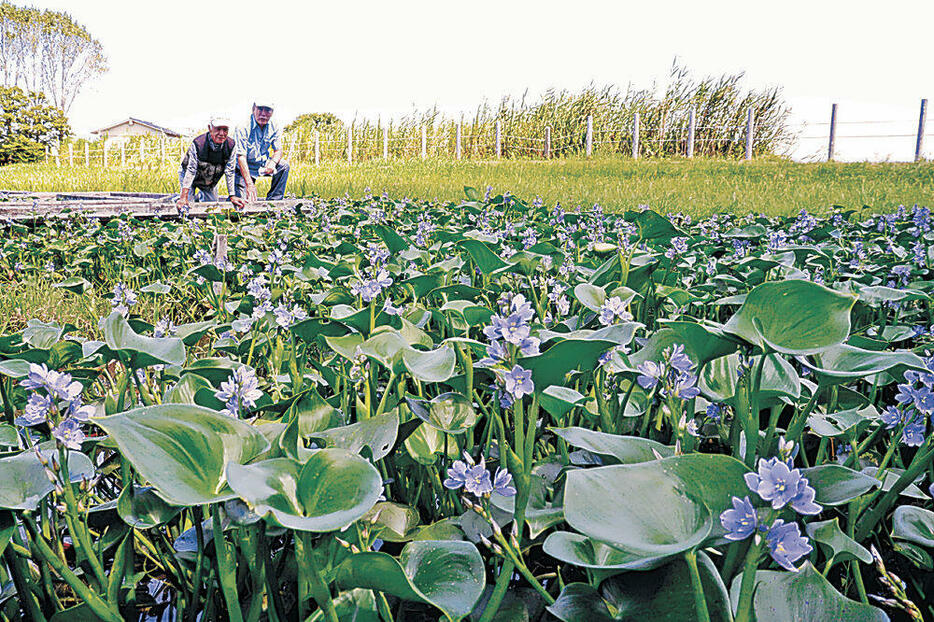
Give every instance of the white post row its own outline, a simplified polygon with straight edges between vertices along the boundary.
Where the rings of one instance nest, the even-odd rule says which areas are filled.
[[[585,149],[586,157],[591,157],[593,149],[593,119],[592,115],[588,115],[586,121],[586,132]]]
[[[126,163],[126,143],[125,141],[121,141],[120,145],[121,151],[121,168],[125,167]]]
[[[84,153],[85,165],[86,167],[90,167],[90,153],[89,144],[85,141],[84,148]]]
[[[455,159],[460,160],[462,157],[462,121],[459,121],[456,126],[455,149]]]
[[[348,163],[353,163],[353,139],[352,126],[348,126],[347,131],[347,159]]]
[[[314,135],[314,159],[315,165],[320,164],[320,132],[315,130]]]
[[[551,126],[545,126],[544,151],[544,157],[548,160],[551,156]]]
[[[754,112],[752,108],[749,108],[747,114],[745,150],[745,160],[752,160],[753,148],[754,116]]]
[[[687,144],[686,149],[686,158],[693,158],[694,153],[695,133],[696,112],[694,107],[691,107],[689,112]]]
[[[501,121],[497,118],[495,126],[495,154],[496,158],[500,158],[502,154],[502,144],[501,125]]]
[[[918,162],[922,159],[923,151],[923,141],[926,123],[926,117],[927,99],[922,99],[921,104],[918,128],[914,161]]]
[[[389,126],[385,126],[383,129],[383,136],[382,155],[384,160],[388,160],[389,156]]]
[[[74,153],[73,144],[69,142],[69,167],[73,167],[74,165]]]
[[[639,159],[639,145],[640,123],[640,113],[635,111],[633,119],[632,151],[632,159]]]
[[[421,157],[423,160],[427,159],[427,128],[423,125],[421,128]]]
[[[833,161],[834,157],[836,128],[836,121],[838,105],[837,103],[833,103],[832,105],[830,125],[828,147],[828,161]]]

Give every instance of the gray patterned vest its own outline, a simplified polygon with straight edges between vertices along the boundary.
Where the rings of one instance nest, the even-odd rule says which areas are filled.
[[[211,140],[209,134],[205,133],[195,138],[194,142],[198,158],[198,169],[191,187],[206,188],[213,188],[224,175],[226,164],[235,148],[235,139],[228,137],[219,149],[212,149],[207,142]],[[181,165],[183,170],[187,168],[189,161],[187,151]]]

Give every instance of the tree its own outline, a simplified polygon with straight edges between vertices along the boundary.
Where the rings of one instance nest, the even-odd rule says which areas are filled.
[[[28,91],[41,91],[47,94],[53,104],[67,113],[80,90],[92,79],[108,70],[107,61],[101,43],[94,38],[85,27],[75,21],[68,13],[48,10],[44,11],[29,7],[19,7],[0,0],[0,75],[4,86],[19,86]]]
[[[343,127],[343,122],[333,114],[329,113],[307,113],[299,116],[285,128],[285,132],[307,132],[318,131],[325,133]]]
[[[56,144],[71,133],[64,112],[59,108],[49,104],[44,94],[32,91],[25,91],[18,87],[0,87],[0,165],[18,162],[27,162],[39,160],[43,157],[46,148]]]

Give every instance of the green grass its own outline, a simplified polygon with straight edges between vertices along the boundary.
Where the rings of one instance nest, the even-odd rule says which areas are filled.
[[[867,204],[875,211],[889,210],[901,204],[934,206],[934,163],[908,164],[886,163],[796,163],[775,159],[749,161],[686,159],[633,160],[621,157],[597,157],[590,159],[475,161],[431,160],[372,160],[351,165],[338,161],[319,165],[293,164],[288,191],[298,196],[336,197],[346,194],[357,197],[368,187],[375,193],[386,191],[392,196],[452,200],[462,197],[465,184],[483,190],[488,186],[531,200],[540,195],[549,205],[559,200],[566,209],[598,203],[615,212],[644,203],[661,212],[681,210],[696,217],[722,211],[786,216],[803,208],[822,214],[835,205],[858,209]],[[1,189],[36,191],[126,191],[177,192],[177,168],[90,169],[21,164],[2,167]],[[260,181],[260,197],[270,182]]]

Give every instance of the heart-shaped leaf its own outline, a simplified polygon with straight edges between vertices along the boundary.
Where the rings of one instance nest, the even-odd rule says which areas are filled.
[[[892,537],[902,539],[924,547],[934,548],[934,512],[917,506],[903,505],[896,508],[893,514],[893,524]]]
[[[866,474],[835,464],[826,464],[810,468],[802,469],[802,474],[808,479],[810,484],[816,491],[815,501],[822,505],[836,506],[846,503],[860,496],[881,485],[880,481]]]
[[[184,344],[181,339],[173,337],[165,338],[154,338],[140,335],[133,331],[125,318],[119,312],[113,311],[104,322],[103,329],[106,346],[115,353],[125,355],[125,359],[132,368],[141,368],[157,364],[180,365],[184,364],[186,357]]]
[[[449,392],[440,395],[430,400],[419,400],[407,397],[406,401],[411,411],[418,417],[435,429],[451,434],[461,434],[472,428],[477,423],[477,416],[469,399],[460,393]]]
[[[35,451],[27,451],[0,459],[0,509],[34,511],[41,500],[54,489],[54,485],[49,481],[46,470]],[[95,471],[94,466],[88,456],[76,451],[68,451],[69,475],[73,482],[92,478]],[[55,449],[40,450],[42,461],[48,462],[53,456],[58,460],[58,453]]]
[[[579,427],[553,428],[550,430],[563,439],[571,446],[583,449],[602,456],[610,457],[623,464],[630,464],[653,461],[661,457],[671,456],[673,452],[672,448],[652,440],[639,437],[615,435]]]

